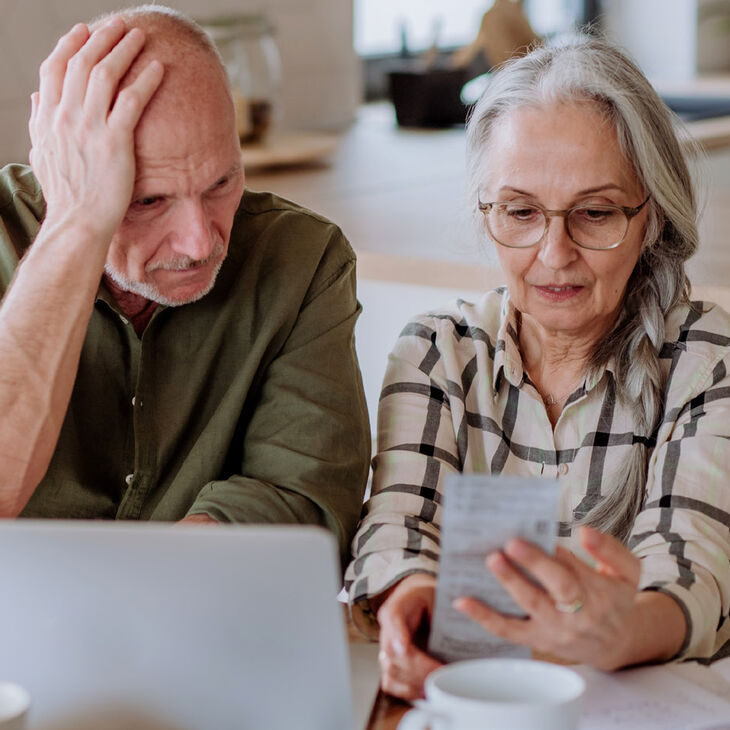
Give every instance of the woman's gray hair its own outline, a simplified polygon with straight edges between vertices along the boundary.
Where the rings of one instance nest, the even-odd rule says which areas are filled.
[[[683,263],[695,253],[698,244],[696,195],[683,148],[699,153],[686,138],[681,145],[672,122],[672,115],[637,66],[622,51],[603,39],[582,37],[556,47],[539,47],[501,67],[473,110],[467,126],[467,153],[469,200],[476,215],[478,191],[485,181],[489,163],[488,147],[493,127],[509,112],[522,107],[538,107],[559,102],[591,102],[614,126],[621,150],[632,166],[646,194],[651,196],[643,249],[629,281],[620,314],[612,330],[596,347],[589,367],[595,370],[614,360],[617,401],[633,408],[634,440],[631,455],[609,485],[588,485],[600,489],[605,498],[574,517],[626,541],[644,497],[650,451],[663,411],[665,380],[658,356],[665,339],[665,317],[676,305],[689,303],[689,285]]]

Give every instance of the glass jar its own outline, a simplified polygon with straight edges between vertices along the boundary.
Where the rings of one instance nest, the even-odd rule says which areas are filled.
[[[201,20],[201,25],[214,41],[221,55],[230,80],[236,113],[238,132],[241,143],[259,143],[271,129],[280,112],[281,94],[281,60],[271,24],[265,15],[232,15],[223,17]]]

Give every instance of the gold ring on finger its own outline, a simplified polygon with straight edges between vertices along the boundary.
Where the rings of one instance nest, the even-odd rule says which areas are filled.
[[[580,611],[585,606],[584,596],[578,596],[573,601],[568,603],[556,602],[555,605],[556,610],[562,613],[574,614]]]

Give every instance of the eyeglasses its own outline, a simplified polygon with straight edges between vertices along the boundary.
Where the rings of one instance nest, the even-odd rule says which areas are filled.
[[[491,237],[499,244],[513,248],[526,248],[538,244],[546,234],[550,217],[561,217],[565,219],[567,233],[573,242],[586,249],[603,250],[615,248],[623,242],[627,234],[631,219],[637,215],[650,199],[650,195],[638,206],[633,208],[613,205],[579,205],[563,210],[548,210],[539,205],[519,202],[497,202],[483,203],[478,199],[478,206],[484,215],[487,229]]]

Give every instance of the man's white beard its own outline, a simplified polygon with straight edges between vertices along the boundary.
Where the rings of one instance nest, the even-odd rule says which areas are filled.
[[[130,292],[162,305],[171,307],[180,306],[197,301],[206,295],[212,290],[224,259],[224,250],[223,245],[219,243],[209,257],[199,263],[188,258],[153,266],[145,269],[146,273],[158,270],[166,270],[191,268],[196,264],[202,265],[218,257],[218,262],[212,272],[209,283],[201,290],[188,297],[181,299],[172,299],[164,295],[152,283],[133,281],[108,263],[105,266],[105,272],[122,290]]]

